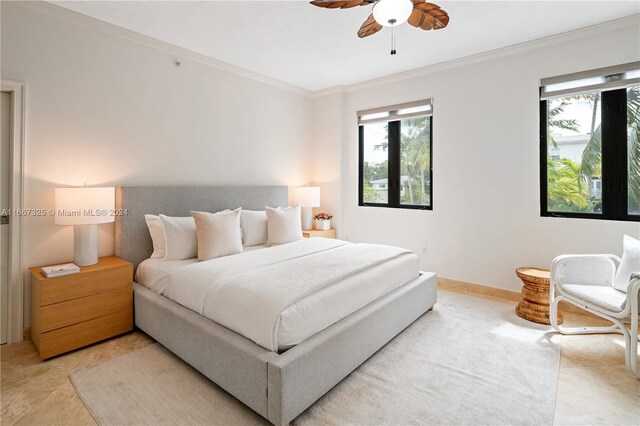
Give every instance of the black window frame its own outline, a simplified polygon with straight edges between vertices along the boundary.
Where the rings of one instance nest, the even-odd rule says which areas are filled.
[[[640,215],[631,215],[628,211],[628,163],[627,152],[628,148],[627,133],[627,88],[623,88],[601,92],[602,185],[602,212],[595,213],[559,212],[548,210],[548,166],[547,162],[548,142],[548,100],[540,100],[540,207],[542,217],[570,218],[640,222]]]
[[[417,210],[433,210],[433,172],[432,168],[433,164],[433,114],[425,114],[421,116],[429,117],[429,172],[430,180],[429,205],[423,205],[401,204],[401,191],[400,187],[401,183],[401,120],[388,121],[388,194],[388,203],[380,203],[364,202],[364,126],[368,124],[359,124],[358,129],[359,134],[358,138],[359,142],[359,175],[358,182],[359,200],[358,205],[364,207],[372,207],[393,208]]]

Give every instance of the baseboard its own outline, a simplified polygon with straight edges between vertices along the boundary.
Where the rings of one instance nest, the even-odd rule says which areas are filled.
[[[26,340],[30,339],[30,331],[31,331],[30,327],[24,327],[23,332],[23,336],[24,340]]]
[[[515,292],[508,290],[485,286],[480,284],[461,281],[440,277],[438,277],[438,288],[447,291],[495,299],[499,299],[502,301],[516,304],[520,301],[521,297],[520,293]]]
[[[466,282],[440,277],[438,279],[438,289],[464,294],[495,299],[508,303],[517,304],[521,299],[521,294],[513,291],[486,286],[479,284]],[[593,314],[565,301],[561,301],[559,305],[559,309],[561,313],[570,313],[595,318],[602,319]]]

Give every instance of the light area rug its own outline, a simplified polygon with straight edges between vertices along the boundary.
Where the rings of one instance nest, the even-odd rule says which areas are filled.
[[[535,425],[552,424],[560,355],[560,340],[546,327],[526,321],[516,316],[512,305],[441,291],[434,310],[423,316],[293,421],[295,425],[343,424],[366,425],[435,424]],[[267,424],[267,422],[157,343],[98,365],[81,370],[70,376],[79,395],[98,423],[103,425],[146,424],[162,425],[211,424],[220,425],[243,424]]]

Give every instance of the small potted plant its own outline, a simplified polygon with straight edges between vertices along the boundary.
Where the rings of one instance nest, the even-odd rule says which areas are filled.
[[[332,215],[328,213],[319,213],[313,216],[313,217],[315,221],[315,228],[318,230],[329,230],[330,228],[330,222],[332,218]]]

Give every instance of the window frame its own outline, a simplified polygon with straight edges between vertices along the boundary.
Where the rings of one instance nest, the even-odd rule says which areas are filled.
[[[364,126],[370,123],[363,123],[358,125],[359,156],[358,181],[358,205],[362,207],[372,207],[391,208],[415,210],[433,210],[433,115],[429,113],[418,116],[429,117],[429,174],[430,180],[429,205],[401,204],[401,192],[400,188],[401,174],[401,124],[402,118],[392,121],[388,121],[388,190],[387,203],[364,202]]]
[[[548,211],[548,164],[547,160],[548,144],[548,100],[540,100],[540,213],[542,217],[568,218],[640,222],[640,215],[633,215],[628,213],[628,164],[627,153],[628,149],[627,132],[627,87],[613,90],[601,91],[601,99],[602,179],[601,183],[602,199],[602,213],[585,213]]]

